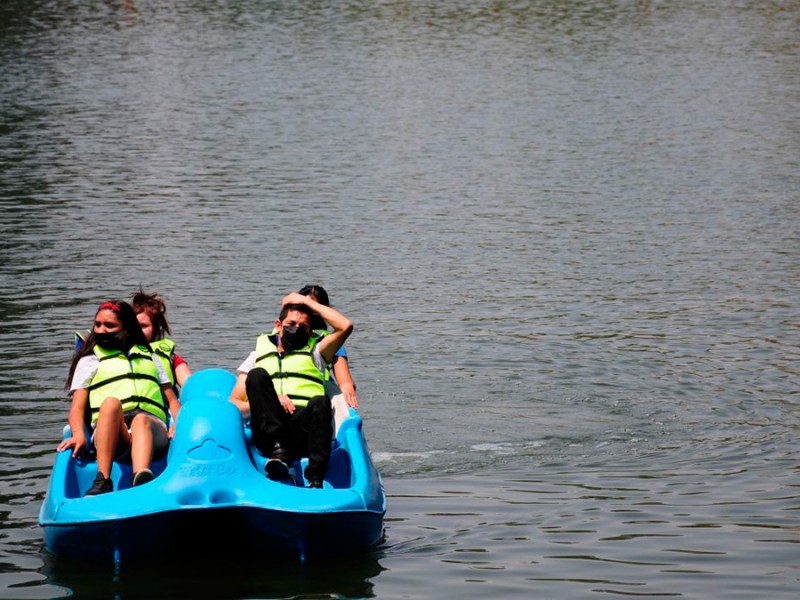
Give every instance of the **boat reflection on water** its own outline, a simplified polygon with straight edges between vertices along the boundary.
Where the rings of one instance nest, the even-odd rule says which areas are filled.
[[[364,598],[374,596],[373,581],[384,569],[380,564],[381,551],[338,558],[311,559],[303,563],[288,557],[253,558],[236,547],[218,548],[217,556],[177,556],[148,563],[127,563],[117,571],[107,563],[93,563],[78,559],[58,557],[43,552],[44,563],[40,570],[49,585],[64,588],[64,594],[74,598],[105,597],[122,599],[129,598],[177,597],[194,598],[295,597],[310,597]]]

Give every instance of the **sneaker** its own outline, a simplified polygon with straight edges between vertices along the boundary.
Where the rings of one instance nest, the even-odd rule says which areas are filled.
[[[273,446],[269,456],[270,459],[277,459],[287,464],[290,463],[288,453],[282,446],[278,441]]]
[[[270,458],[267,462],[265,468],[267,476],[270,480],[283,482],[290,479],[289,467],[284,461],[279,458]]]
[[[141,470],[134,473],[132,480],[132,488],[149,482],[153,480],[154,476],[153,472],[149,469],[146,468]]]
[[[323,483],[322,479],[314,478],[308,480],[308,486],[306,486],[310,489],[323,489]]]
[[[92,487],[84,494],[87,496],[99,495],[113,491],[113,484],[110,478],[105,478],[102,473],[98,473]]]

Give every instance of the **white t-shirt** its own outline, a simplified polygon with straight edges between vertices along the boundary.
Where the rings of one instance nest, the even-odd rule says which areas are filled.
[[[98,357],[92,353],[81,358],[76,366],[70,386],[70,396],[76,389],[85,389],[89,387],[97,372],[100,362]],[[160,384],[169,384],[171,383],[168,375],[160,361],[153,354],[152,356],[158,372]]]

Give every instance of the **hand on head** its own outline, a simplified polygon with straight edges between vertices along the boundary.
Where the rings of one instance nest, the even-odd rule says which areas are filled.
[[[296,304],[305,305],[309,298],[300,294],[297,292],[292,292],[282,298],[282,306],[289,304]]]

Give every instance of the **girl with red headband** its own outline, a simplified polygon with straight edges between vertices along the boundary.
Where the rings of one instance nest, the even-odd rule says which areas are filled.
[[[113,460],[130,458],[133,469],[132,485],[139,485],[154,479],[150,466],[153,458],[164,454],[173,431],[180,404],[164,368],[154,357],[132,307],[126,302],[110,301],[99,305],[91,332],[82,348],[75,356],[69,371],[68,390],[72,398],[69,419],[72,436],[59,444],[58,451],[72,450],[73,456],[84,454],[89,448],[85,427],[88,423],[93,430],[91,441],[96,449],[98,474],[93,485],[85,494],[94,495],[112,491],[111,470]],[[171,417],[172,427],[167,430]]]

